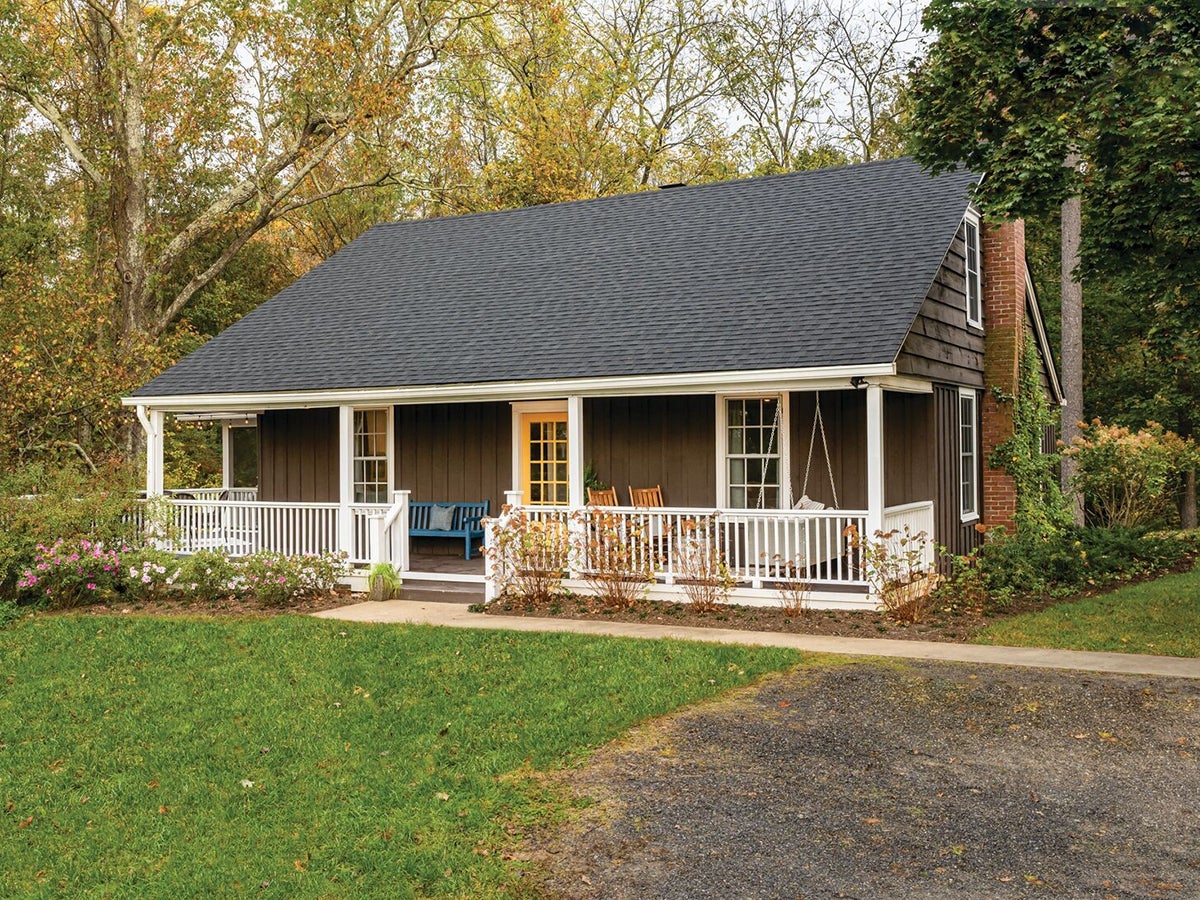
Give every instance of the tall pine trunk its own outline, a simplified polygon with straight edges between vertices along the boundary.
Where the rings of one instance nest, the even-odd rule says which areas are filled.
[[[1077,195],[1062,203],[1061,220],[1061,311],[1062,379],[1065,402],[1062,411],[1062,441],[1068,445],[1080,433],[1079,424],[1083,418],[1083,344],[1082,321],[1082,286],[1079,275],[1081,232],[1081,199]],[[1084,520],[1083,497],[1073,488],[1072,481],[1077,465],[1072,457],[1064,456],[1062,460],[1061,473],[1063,491],[1070,502],[1074,520],[1082,526]],[[1078,157],[1072,153],[1065,164],[1073,167],[1078,165]]]

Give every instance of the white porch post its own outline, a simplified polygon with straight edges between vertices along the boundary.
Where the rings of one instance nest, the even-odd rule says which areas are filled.
[[[146,435],[146,497],[162,495],[164,485],[163,470],[164,466],[163,451],[163,441],[165,414],[159,410],[149,410],[143,405],[138,405],[135,410]]]
[[[353,406],[343,405],[339,407],[339,502],[338,533],[338,550],[352,556],[354,549],[354,530],[351,509],[354,488],[353,465],[354,412]]]
[[[222,426],[222,488],[229,491],[233,486],[233,460],[232,437],[232,426],[226,421]]]
[[[515,509],[519,507],[523,504],[523,491],[519,490],[507,490],[505,493],[505,504]]]
[[[571,508],[580,508],[584,506],[585,495],[584,486],[583,408],[583,397],[576,395],[568,396],[568,452],[568,479],[569,483],[568,504]]]
[[[393,490],[393,506],[388,516],[391,521],[386,523],[391,542],[391,560],[398,572],[407,572],[410,567],[410,490]]]
[[[874,540],[876,532],[883,530],[884,518],[884,444],[883,421],[883,387],[878,384],[868,384],[866,391],[867,490],[866,534],[863,539]]]

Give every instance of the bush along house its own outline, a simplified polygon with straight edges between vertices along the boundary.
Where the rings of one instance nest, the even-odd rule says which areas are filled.
[[[780,579],[805,580],[814,606],[873,606],[871,576],[853,538],[904,529],[928,535],[919,552],[929,565],[935,543],[964,554],[982,540],[976,525],[1011,523],[1015,500],[1012,479],[987,465],[989,451],[1011,434],[1011,416],[998,396],[1015,393],[1023,344],[1034,341],[1048,398],[1062,401],[1026,263],[1023,222],[985,223],[969,200],[977,176],[961,171],[933,178],[905,159],[521,209],[378,225],[123,401],[136,410],[147,436],[147,494],[163,496],[170,520],[165,539],[180,554],[218,547],[234,554],[267,548],[294,554],[343,549],[356,564],[390,560],[408,580],[497,581],[502,531],[518,520],[547,542],[561,534],[569,550],[555,563],[569,580],[596,564],[587,539],[599,521],[638,556],[658,596],[680,592],[680,548],[702,531],[740,602],[772,602]],[[163,490],[163,435],[166,416],[223,423],[226,480],[223,488]]]

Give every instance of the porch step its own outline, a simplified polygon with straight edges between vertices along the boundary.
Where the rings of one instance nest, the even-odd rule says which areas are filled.
[[[467,604],[484,602],[485,596],[482,584],[473,583],[428,581],[405,581],[402,588],[400,599],[421,602],[441,602]]]

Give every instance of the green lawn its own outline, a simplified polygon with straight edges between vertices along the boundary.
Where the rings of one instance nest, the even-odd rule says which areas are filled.
[[[708,697],[799,661],[791,651],[682,643],[391,626],[375,627],[296,617],[254,620],[172,620],[147,618],[42,617],[0,630],[0,896],[188,896],[248,894],[258,897],[486,896],[519,887],[517,866],[496,852],[528,823],[555,815],[554,801],[529,773],[556,767],[650,716]]]
[[[1188,657],[1200,656],[1200,568],[1187,573],[1171,575],[1088,599],[1056,605],[1040,611],[1000,621],[988,627],[974,638],[976,643],[1126,652]]]

